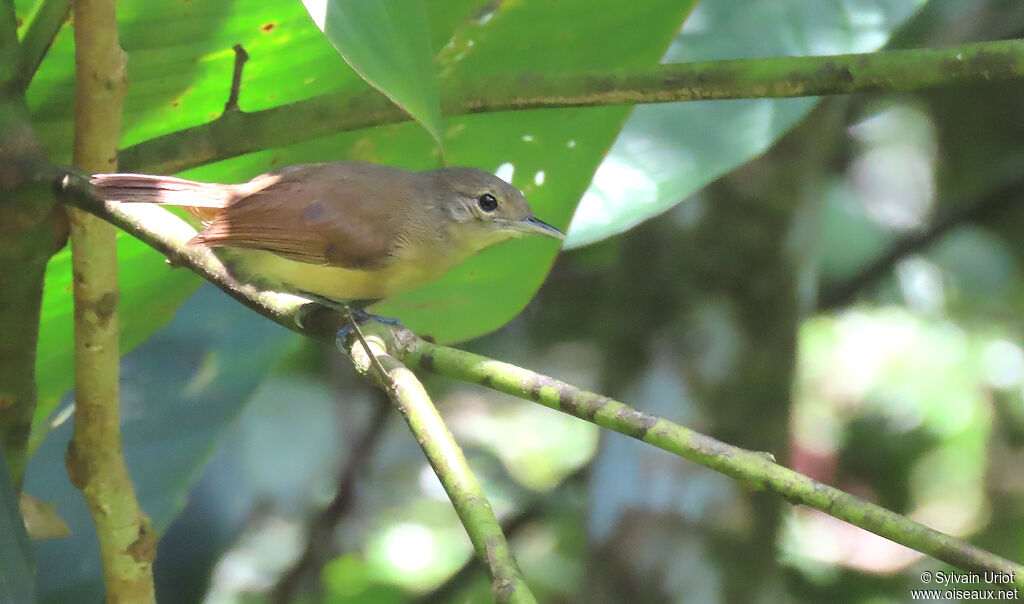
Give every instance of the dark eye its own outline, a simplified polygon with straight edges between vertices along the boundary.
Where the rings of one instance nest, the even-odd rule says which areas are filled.
[[[478,197],[478,205],[484,212],[491,212],[497,209],[498,205],[496,198],[492,194],[486,193]]]

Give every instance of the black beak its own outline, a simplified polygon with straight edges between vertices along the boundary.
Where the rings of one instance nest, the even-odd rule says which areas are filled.
[[[519,221],[512,223],[513,228],[522,232],[536,234],[553,238],[560,240],[564,240],[565,236],[561,231],[533,216],[530,216]]]

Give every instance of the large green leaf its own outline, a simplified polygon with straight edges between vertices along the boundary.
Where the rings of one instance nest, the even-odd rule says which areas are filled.
[[[535,69],[555,70],[626,68],[656,63],[689,10],[690,3],[654,2],[632,7],[613,0],[567,0],[556,3],[535,0],[515,3],[487,3],[474,12],[468,4],[457,14],[449,3],[437,1],[428,5],[435,29],[439,22],[449,23],[450,38],[436,58],[442,82]],[[500,172],[526,193],[537,216],[564,228],[598,164],[631,110],[622,106],[579,109],[541,110],[445,118],[445,154],[450,165],[469,165]],[[464,340],[498,328],[521,311],[542,282],[558,249],[553,241],[536,238],[509,242],[480,254],[430,285],[377,306],[376,312],[401,318],[410,328],[443,341]],[[189,171],[185,175],[199,179],[243,179],[274,166],[330,159],[352,159],[424,169],[436,166],[433,142],[416,124],[399,124],[332,136],[281,149],[270,150]]]
[[[368,82],[387,96],[423,125],[438,142],[442,141],[441,107],[426,12],[422,0],[302,0],[316,24],[349,65]]]
[[[233,64],[232,45],[242,43],[251,57],[245,68],[240,101],[242,110],[262,109],[337,89],[362,92],[368,86],[341,60],[298,3],[271,3],[243,0],[230,4],[205,0],[188,2],[130,0],[119,4],[121,42],[129,55],[130,87],[125,107],[124,145],[211,120],[220,114],[227,96]],[[540,0],[500,4],[465,0],[428,3],[431,47],[442,49],[435,60],[442,77],[505,73],[529,69],[578,69],[648,65],[660,58],[691,4],[665,1],[634,7],[610,0],[549,2]],[[444,123],[448,163],[494,170],[503,165],[515,166],[513,182],[526,190],[538,216],[564,227],[598,163],[630,110],[618,107],[525,112],[446,119]],[[399,316],[415,329],[447,341],[472,337],[500,327],[523,308],[545,276],[557,248],[550,242],[526,240],[503,245],[476,258],[437,283],[380,307],[379,312]],[[212,181],[238,182],[283,164],[356,158],[421,169],[437,166],[435,142],[413,123],[338,135],[296,146],[259,153],[195,170],[190,175]],[[73,79],[73,50],[69,30],[60,35],[29,92],[35,125],[53,157],[66,162],[70,151]],[[41,356],[49,360],[47,372],[65,378],[42,386],[50,393],[66,388],[71,373],[67,321],[46,312]],[[134,270],[127,262],[121,273],[125,285],[148,280],[147,291],[157,291],[171,307],[191,291],[195,281],[170,276],[153,255]],[[161,325],[149,308],[130,306],[126,297],[122,310],[122,326],[140,336],[128,338],[128,347]],[[67,312],[69,292],[56,285],[48,289],[47,309]],[[138,243],[126,241],[121,253],[145,256]],[[51,395],[39,408],[39,419],[52,410],[54,399]],[[65,272],[67,266],[54,262],[50,272]],[[159,275],[169,280],[160,286]]]
[[[817,99],[755,99],[747,100],[691,102],[641,106],[632,114],[580,203],[568,232],[566,247],[578,247],[623,232],[642,221],[666,211],[707,184],[768,149],[785,132],[816,105]],[[701,3],[664,58],[664,63],[758,57],[820,55],[874,51],[882,46],[898,25],[925,4],[926,0],[844,0],[838,3],[815,0],[770,1],[724,0]]]

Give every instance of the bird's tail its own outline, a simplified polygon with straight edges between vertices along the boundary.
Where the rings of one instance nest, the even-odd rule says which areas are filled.
[[[223,208],[238,197],[232,185],[226,185],[202,183],[173,177],[136,174],[97,174],[92,176],[91,183],[95,189],[98,197],[104,200],[126,202],[141,202],[181,206],[187,208]]]

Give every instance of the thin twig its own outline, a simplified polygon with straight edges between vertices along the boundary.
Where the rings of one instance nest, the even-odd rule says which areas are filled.
[[[241,112],[238,104],[242,75],[244,66],[249,57],[242,44],[236,44],[233,48],[235,55],[235,59],[231,86],[228,99],[225,105],[224,112]]]
[[[534,109],[638,104],[738,98],[781,98],[920,89],[1021,77],[1024,73],[1024,39],[962,45],[940,49],[921,49],[829,56],[763,58],[661,65],[638,69],[567,73],[524,72],[446,82],[442,91],[442,110],[446,116]],[[169,174],[251,152],[298,143],[335,133],[406,121],[410,116],[374,89],[359,94],[333,93],[257,112],[227,112],[212,122],[157,137],[121,151],[122,167],[130,171]]]
[[[382,382],[389,384],[388,388],[393,388],[394,384],[391,380],[390,376],[377,357],[372,352],[369,345],[362,332],[350,306],[345,305],[344,309],[351,326],[357,338],[374,367],[378,372]],[[339,331],[339,340],[336,344],[339,349],[346,349],[345,342],[341,341],[342,331]]]

